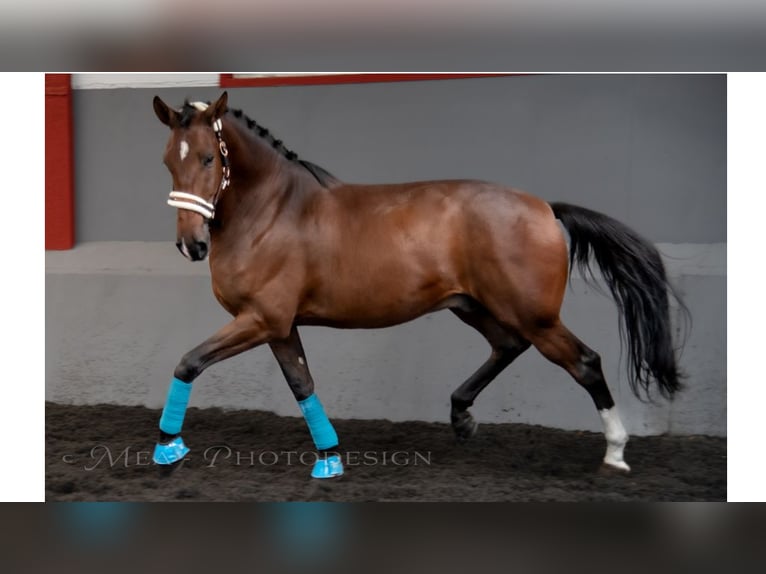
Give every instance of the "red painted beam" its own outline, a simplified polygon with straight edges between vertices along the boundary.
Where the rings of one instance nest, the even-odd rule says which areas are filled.
[[[343,74],[284,76],[252,77],[238,77],[234,74],[220,74],[220,87],[265,87],[299,85],[322,85],[360,83],[418,81],[511,76],[527,74],[475,73],[437,73],[433,74],[415,73],[360,73],[358,74]]]
[[[74,187],[73,164],[72,113],[71,74],[46,74],[45,82],[45,250],[63,250],[72,248],[74,244]]]

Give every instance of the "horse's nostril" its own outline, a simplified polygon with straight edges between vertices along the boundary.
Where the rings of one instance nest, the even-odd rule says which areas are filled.
[[[196,250],[199,258],[202,259],[207,255],[208,250],[208,246],[206,242],[201,242],[197,241],[199,242],[195,242]]]

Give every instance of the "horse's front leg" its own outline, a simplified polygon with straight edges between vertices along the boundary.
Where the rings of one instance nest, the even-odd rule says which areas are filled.
[[[332,478],[343,474],[343,467],[340,456],[336,450],[339,444],[337,435],[314,391],[314,383],[309,370],[297,329],[294,325],[288,338],[270,341],[269,344],[294,395],[302,411],[319,454],[311,474],[315,478]]]
[[[192,387],[192,382],[208,367],[220,361],[252,348],[266,341],[273,335],[267,325],[260,317],[247,313],[238,316],[207,340],[183,356],[175,370],[159,425],[160,429],[160,437],[155,449],[153,459],[156,464],[169,465],[182,459],[189,451],[180,436],[182,426]]]

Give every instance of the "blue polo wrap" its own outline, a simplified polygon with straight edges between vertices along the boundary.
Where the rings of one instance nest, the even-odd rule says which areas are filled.
[[[172,378],[165,406],[161,417],[159,426],[162,431],[168,434],[178,434],[181,430],[192,387],[192,384],[184,382],[176,378]]]
[[[326,415],[321,403],[316,395],[313,394],[306,399],[298,402],[298,403],[309,428],[310,433],[318,450],[323,450],[338,446],[338,438],[335,430]]]

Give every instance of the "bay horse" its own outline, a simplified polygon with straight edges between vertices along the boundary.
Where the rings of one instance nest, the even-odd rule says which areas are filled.
[[[302,325],[320,325],[346,329],[379,328],[400,324],[437,310],[448,309],[486,338],[492,353],[483,365],[451,394],[451,424],[459,440],[471,437],[478,427],[468,409],[482,390],[532,344],[549,360],[565,369],[590,395],[601,418],[607,445],[603,463],[607,468],[630,471],[623,454],[628,437],[604,378],[599,355],[576,337],[561,321],[559,314],[571,269],[577,266],[593,280],[592,260],[597,264],[620,312],[620,333],[626,340],[630,387],[639,398],[653,387],[669,399],[682,387],[671,335],[669,297],[674,295],[657,249],[632,229],[605,215],[574,205],[547,202],[519,190],[482,181],[430,181],[383,185],[361,185],[342,182],[320,167],[300,158],[240,110],[229,110],[226,91],[214,103],[188,102],[176,111],[156,96],[152,104],[158,119],[172,130],[163,155],[174,184],[167,204],[177,208],[177,247],[190,261],[209,259],[214,297],[234,319],[183,357],[176,367],[160,422],[160,432],[153,459],[157,464],[172,465],[189,453],[180,433],[193,381],[209,366],[262,344],[269,345],[305,418],[318,452],[311,476],[322,479],[343,474],[338,437],[318,400],[297,328]],[[570,236],[569,248],[558,220]]]

